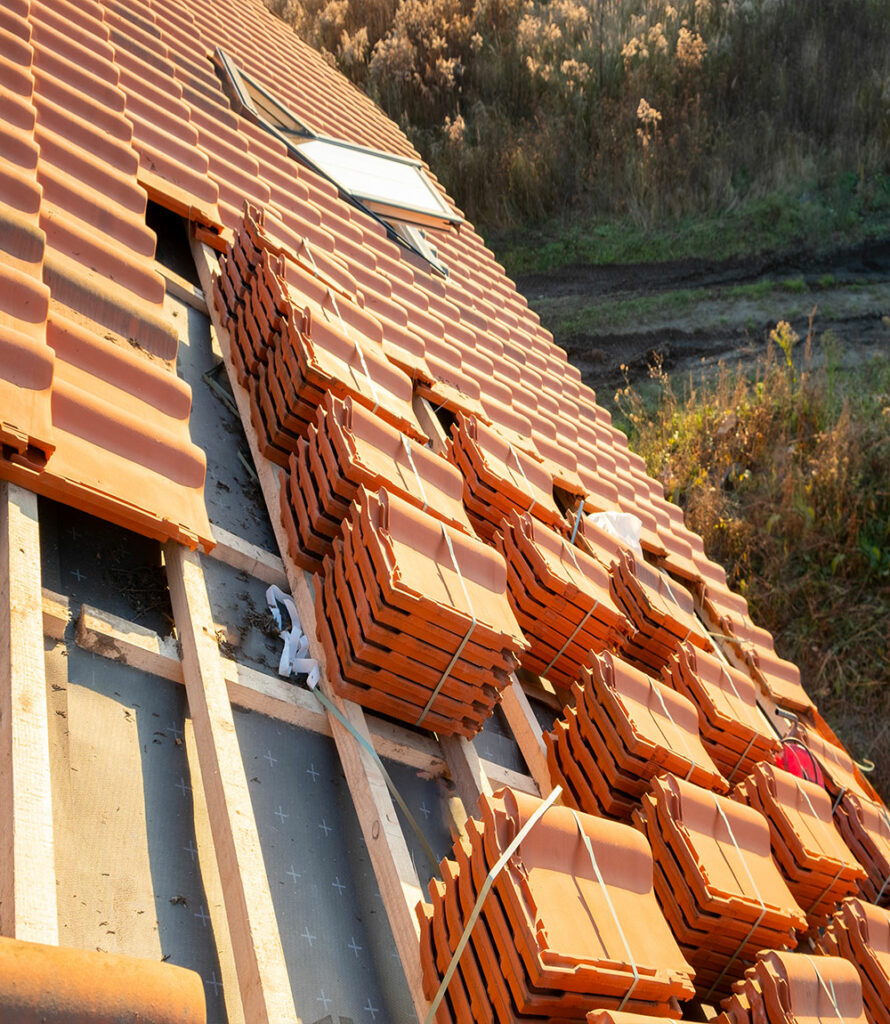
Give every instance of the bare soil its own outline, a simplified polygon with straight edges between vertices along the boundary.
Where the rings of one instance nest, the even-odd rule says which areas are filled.
[[[816,336],[832,331],[837,339],[841,364],[858,362],[890,339],[890,239],[806,259],[785,258],[715,262],[701,259],[652,264],[593,266],[573,265],[556,271],[521,275],[516,284],[589,383],[607,404],[617,387],[646,378],[654,356],[674,375],[716,367],[719,362],[754,362],[765,350],[769,332],[781,318],[789,321],[802,337],[806,332],[808,316],[816,306]],[[595,328],[572,329],[564,324],[586,318],[596,322]],[[610,323],[610,310],[619,308],[623,311]],[[641,307],[638,316],[633,311],[638,299]],[[663,303],[651,299],[661,295]]]

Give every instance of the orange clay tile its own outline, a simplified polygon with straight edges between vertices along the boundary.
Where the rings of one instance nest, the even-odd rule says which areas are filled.
[[[865,1014],[871,1024],[890,1024],[890,912],[859,899],[847,898],[840,906],[823,935],[816,940],[817,949],[825,955],[842,957],[852,963],[859,975],[862,986]]]

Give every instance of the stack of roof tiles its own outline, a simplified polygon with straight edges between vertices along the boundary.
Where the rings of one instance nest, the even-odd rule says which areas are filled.
[[[865,872],[843,841],[833,821],[831,800],[823,787],[763,762],[753,773],[736,786],[733,795],[762,813],[768,820],[773,854],[798,904],[804,909],[811,927],[825,923],[840,900],[857,891],[857,883],[865,878]]]
[[[890,816],[884,804],[874,798],[874,793],[863,780],[858,768],[847,752],[818,733],[815,729],[798,722],[794,735],[816,759],[824,774],[826,786],[833,799],[835,820],[844,841],[867,873],[867,877],[860,881],[859,889],[862,896],[872,902],[890,905]]]
[[[655,887],[660,904],[687,958],[695,967],[697,992],[707,1003],[727,992],[730,982],[740,976],[759,950],[793,948],[796,944],[795,931],[805,931],[807,922],[772,858],[769,827],[761,814],[749,807],[670,776],[657,777],[634,819],[650,841],[655,865]]]
[[[396,718],[445,734],[475,735],[492,713],[501,690],[508,685],[526,644],[507,602],[505,569],[499,554],[483,542],[382,488],[376,495],[359,486],[343,528],[343,537],[333,542],[333,554],[326,559],[324,581],[316,587],[317,629],[326,654],[328,675],[338,694]]]
[[[532,454],[477,418],[458,413],[452,427],[448,450],[448,459],[461,470],[464,482],[464,500],[477,534],[487,540],[491,540],[504,518],[514,510],[525,512],[555,530],[566,531],[566,521],[554,502],[552,476],[538,455]]]
[[[663,678],[679,692],[691,699],[698,709],[700,731],[703,743],[717,765],[730,782],[749,774],[758,762],[770,759],[777,753],[780,743],[757,706],[755,686],[749,675],[727,664],[712,654],[685,643],[680,646],[662,671]]]
[[[612,566],[612,591],[618,605],[632,622],[634,630],[622,647],[622,655],[650,672],[658,673],[684,641],[704,650],[711,650],[711,640],[705,628],[695,615],[693,599],[686,589],[675,582],[668,582],[665,574],[660,572],[629,550],[622,550]]]
[[[289,470],[280,490],[280,512],[289,540],[289,553],[296,563],[308,571],[323,572],[324,557],[333,553],[333,540],[337,538],[359,485],[373,491],[383,487],[431,515],[470,535],[474,534],[461,499],[463,482],[459,472],[442,458],[417,443],[350,397],[340,400],[327,393],[317,411],[314,421],[289,458]]]
[[[475,920],[472,913],[487,876],[542,801],[507,789],[480,801],[481,821],[469,819],[465,837],[454,843],[454,859],[441,862],[442,881],[430,882],[431,904],[418,904],[424,989],[429,1000],[434,996],[466,928],[470,936],[436,1017],[439,1022],[494,1022],[559,1018],[566,1022],[584,1022],[587,1012],[599,1006],[664,1017],[677,1014],[677,1000],[692,997],[692,973],[657,906],[652,887],[652,858],[644,839],[630,827],[555,806],[547,809],[496,876]]]
[[[858,972],[862,986],[865,1015],[870,1024],[890,1024],[890,915],[888,911],[858,899],[849,898],[844,900],[825,932],[817,939],[816,948],[827,955],[840,956],[852,963]]]
[[[757,961],[733,987],[733,995],[724,1002],[724,1011],[717,1019],[717,1024],[809,1024],[814,1021],[837,1022],[841,1024],[866,1024],[861,985],[855,967],[842,958],[830,956],[812,956],[801,953],[765,951],[758,955]]]
[[[871,902],[890,907],[890,816],[884,805],[861,794],[848,791],[843,794],[835,810],[835,817],[841,834],[846,844],[867,873],[867,877],[860,882],[860,893]]]
[[[336,281],[318,269],[318,261],[310,247],[306,256],[286,250],[276,252],[262,228],[264,219],[247,208],[244,225],[222,262],[214,301],[229,326],[241,382],[250,389],[252,421],[265,457],[284,466],[315,417],[316,407],[327,392],[351,397],[421,443],[427,440],[413,413],[411,379],[384,354],[382,323],[362,308],[343,273]]]
[[[608,652],[592,659],[572,688],[574,705],[544,738],[553,782],[563,785],[567,796],[579,810],[628,820],[655,775],[669,770],[697,784],[724,793],[729,787],[700,741],[696,708],[683,696]]]
[[[630,630],[630,624],[611,596],[609,575],[600,562],[571,544],[568,539],[530,515],[513,510],[504,518],[494,539],[507,564],[510,603],[531,646],[523,661],[524,667],[567,689],[576,678],[590,655],[620,645]]]

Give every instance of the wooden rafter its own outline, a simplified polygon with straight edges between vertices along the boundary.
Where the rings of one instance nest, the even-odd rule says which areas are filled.
[[[58,945],[58,922],[46,688],[37,495],[13,484],[0,480],[0,933],[7,937]]]
[[[253,1024],[294,1024],[298,1022],[240,749],[199,554],[172,542],[164,549],[173,612],[182,645],[182,666],[214,846],[225,902],[226,914],[245,1018]]]

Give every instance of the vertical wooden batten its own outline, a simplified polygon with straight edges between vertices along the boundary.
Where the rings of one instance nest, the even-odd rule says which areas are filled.
[[[237,735],[199,554],[170,541],[164,549],[173,613],[182,646],[183,673],[217,862],[245,1018],[253,1024],[299,1024],[297,1017]]]
[[[58,945],[58,922],[49,747],[37,495],[14,484],[0,481],[0,810],[0,933],[7,937]]]

